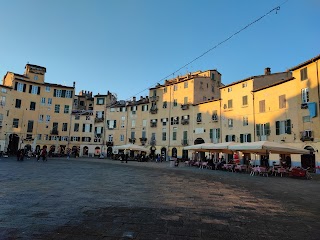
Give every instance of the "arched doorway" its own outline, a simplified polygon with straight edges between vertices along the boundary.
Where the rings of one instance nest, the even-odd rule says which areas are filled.
[[[205,159],[205,152],[198,152],[195,157],[197,158],[195,159],[201,159],[199,160]],[[197,138],[196,140],[195,138],[194,145],[205,143],[205,141],[201,138]]]
[[[188,150],[182,150],[182,159],[183,161],[187,161],[188,159]]]
[[[166,153],[167,151],[165,147],[161,148],[161,161],[165,161],[166,159],[166,155],[167,157]]]
[[[150,149],[150,157],[154,160],[155,159],[155,155],[156,147],[155,146],[151,146]]]
[[[303,149],[309,150],[310,152],[310,154],[305,154],[301,155],[301,167],[306,168],[310,168],[310,169],[311,172],[315,172],[315,156],[314,152],[315,152],[314,148],[311,146],[307,146]]]
[[[172,148],[172,155],[171,155],[173,158],[177,158],[177,150],[174,146],[174,148]]]
[[[15,154],[17,152],[19,145],[19,136],[16,134],[10,134],[9,137],[9,142],[7,150],[8,154],[9,153]]]
[[[100,151],[101,153],[100,149],[101,148],[97,146],[96,148],[95,146],[95,151],[94,155],[96,156],[100,156]]]
[[[83,149],[83,154],[84,156],[88,156],[88,148],[86,145]]]
[[[113,153],[112,148],[113,147],[108,147],[107,150],[107,157],[111,157],[112,155],[112,151]]]

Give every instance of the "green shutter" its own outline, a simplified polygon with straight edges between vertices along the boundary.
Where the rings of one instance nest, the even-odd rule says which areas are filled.
[[[268,135],[269,137],[270,133],[270,123],[266,123],[265,125],[265,129],[266,135]]]
[[[276,121],[276,135],[280,135],[280,122],[278,121]]]
[[[114,128],[116,128],[116,120],[114,120]]]
[[[289,119],[287,120],[286,121],[286,132],[287,134],[291,134],[291,120]]]
[[[82,132],[85,132],[85,124],[83,124]]]
[[[240,143],[243,143],[243,134],[240,134]]]
[[[220,128],[218,128],[217,131],[217,139],[220,139]]]
[[[260,136],[260,124],[256,124],[256,135],[259,136]]]
[[[225,142],[228,142],[228,135],[226,135],[225,138]]]
[[[212,139],[213,139],[213,129],[210,129],[209,138]]]
[[[248,134],[247,141],[250,142],[251,142],[251,134]]]
[[[235,142],[235,135],[232,135],[232,141]]]

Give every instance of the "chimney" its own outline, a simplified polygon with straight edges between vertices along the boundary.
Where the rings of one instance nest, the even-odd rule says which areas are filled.
[[[266,75],[270,75],[271,73],[271,68],[267,67],[266,69],[265,67],[264,74]]]

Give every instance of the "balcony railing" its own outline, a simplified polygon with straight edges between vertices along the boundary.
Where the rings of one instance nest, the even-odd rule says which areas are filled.
[[[190,145],[189,144],[189,140],[187,139],[182,139],[181,141],[181,145],[184,146]]]
[[[112,141],[107,141],[106,144],[108,147],[111,146],[115,145],[114,144],[114,142]]]
[[[135,143],[136,139],[137,138],[129,138],[129,142],[133,144]]]
[[[50,133],[52,135],[58,135],[59,133],[59,131],[57,130],[51,130]]]
[[[149,100],[152,102],[158,101],[159,100],[159,96],[152,96],[148,98],[150,99]]]
[[[104,118],[95,118],[95,123],[97,123],[104,122]]]
[[[157,123],[152,123],[151,122],[150,127],[157,127]]]
[[[158,110],[157,108],[151,108],[150,111],[151,114],[156,114]]]
[[[305,131],[300,132],[300,140],[304,142],[305,141],[314,141],[314,132],[309,130],[305,130]]]
[[[186,125],[189,124],[189,119],[182,119],[181,122],[182,125]]]
[[[143,145],[145,145],[147,141],[147,138],[140,138],[140,143]]]
[[[182,110],[186,110],[189,109],[189,104],[182,104],[181,107]]]

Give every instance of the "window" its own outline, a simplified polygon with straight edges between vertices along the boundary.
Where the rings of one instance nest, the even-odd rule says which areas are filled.
[[[280,121],[276,121],[276,135],[287,134],[291,134],[291,121],[289,118],[288,120]]]
[[[251,142],[251,134],[240,134],[240,143]]]
[[[232,92],[232,88],[230,86],[228,89],[228,92]]]
[[[34,121],[32,120],[30,120],[28,121],[27,132],[32,132],[33,130],[33,125]]]
[[[188,88],[188,81],[185,81],[184,84],[184,88]]]
[[[37,134],[37,140],[41,140],[42,136],[42,134]]]
[[[51,90],[50,86],[46,86],[45,89],[46,92],[50,92]]]
[[[63,123],[62,126],[62,131],[67,131],[67,126],[68,124],[67,123]]]
[[[302,118],[303,122],[311,122],[311,120],[310,116],[303,116]]]
[[[103,105],[104,103],[104,98],[97,98],[97,105]]]
[[[48,98],[48,106],[51,106],[52,104],[52,98]]]
[[[38,80],[38,76],[36,75],[34,75],[34,79],[35,81]]]
[[[38,119],[39,122],[43,122],[44,116],[45,115],[40,114],[39,117],[39,121]]]
[[[80,120],[80,115],[75,115],[75,120]]]
[[[213,73],[211,73],[211,80],[215,80],[215,74]]]
[[[178,104],[177,103],[177,99],[174,99],[173,105],[175,108]]]
[[[209,136],[212,142],[214,143],[218,143],[220,138],[220,128],[212,128],[214,129],[210,129],[210,131]]]
[[[121,120],[121,128],[124,128],[125,126],[125,117],[122,117]]]
[[[108,135],[108,140],[109,142],[113,142],[113,135],[111,134]]]
[[[175,126],[173,129],[172,141],[173,139],[174,141],[177,140],[177,129]]]
[[[92,132],[92,124],[83,124],[82,132]]]
[[[242,104],[243,106],[247,106],[248,104],[248,96],[246,95],[247,96],[243,96],[242,99]]]
[[[69,105],[64,105],[64,113],[69,113]]]
[[[79,123],[75,123],[74,126],[74,132],[78,132],[79,130]]]
[[[46,122],[50,122],[51,118],[50,115],[46,115]]]
[[[243,119],[243,126],[248,126],[248,116],[244,116]]]
[[[188,104],[188,97],[184,97],[184,104]]]
[[[161,121],[164,127],[165,125],[166,127],[168,120],[168,118],[162,118]]]
[[[231,128],[233,127],[233,119],[228,119],[228,127]]]
[[[145,119],[143,119],[142,124],[143,127],[146,127],[147,123],[147,120]]]
[[[279,97],[279,109],[286,108],[286,95],[282,95],[280,96]]]
[[[42,104],[40,105],[45,105],[46,101],[46,98],[44,97],[42,97],[40,103]]]
[[[210,91],[215,92],[215,88],[212,84],[211,89],[212,90]]]
[[[26,90],[26,84],[20,83],[18,83],[20,82],[16,83],[15,91],[16,90],[19,92],[25,92]]]
[[[36,103],[34,102],[30,102],[30,110],[35,111],[36,105]]]
[[[38,94],[40,94],[40,88],[38,86],[34,86],[30,85],[29,93],[37,95]]]
[[[309,101],[309,89],[307,88],[305,88],[301,90],[301,93],[302,103],[308,103]]]
[[[135,132],[132,131],[131,134],[131,139],[135,139]]]
[[[21,99],[16,99],[15,106],[15,108],[21,108]]]
[[[166,86],[163,90],[164,93],[167,93],[167,89]]]
[[[212,120],[214,121],[218,121],[218,117],[217,110],[214,110],[212,114]]]
[[[163,108],[167,108],[167,101],[164,101],[163,104]]]
[[[196,121],[199,122],[203,121],[202,120],[202,113],[197,113],[197,117]]]
[[[120,141],[122,141],[123,143],[124,139],[124,135],[122,133],[120,136]]]
[[[307,72],[307,68],[307,67],[300,70],[300,74],[301,80],[306,80],[308,77]]]
[[[229,101],[228,99],[228,106],[229,110],[231,108],[233,108],[233,102],[231,98]]]
[[[142,105],[142,111],[148,111],[148,105]]]
[[[174,91],[177,91],[178,89],[178,85],[174,85],[173,88]]]
[[[235,142],[235,135],[226,135],[225,142]]]
[[[61,98],[62,96],[62,90],[60,89],[54,89],[54,97]]]
[[[166,141],[166,128],[162,128],[162,141]]]
[[[3,93],[7,93],[7,89],[3,88],[1,88],[1,92]]]
[[[243,83],[242,84],[242,88],[248,87],[247,86],[247,82]]]
[[[5,96],[1,96],[0,99],[1,99],[0,102],[0,106],[5,106],[6,104],[6,97]]]
[[[74,92],[70,90],[66,90],[66,92],[65,97],[68,98],[72,98],[72,93]]]
[[[60,111],[60,105],[58,104],[55,105],[55,110],[54,111],[55,113],[59,113]]]
[[[132,125],[131,123],[132,128],[135,128],[136,124],[136,121],[134,120],[132,120]]]
[[[265,100],[261,100],[260,102],[259,100],[259,112],[261,113],[265,112]]]
[[[107,120],[107,123],[108,129],[112,129],[116,128],[116,120]]]
[[[19,124],[19,119],[13,118],[13,122],[12,127],[14,128],[18,128]]]
[[[179,117],[171,117],[171,125],[175,125],[179,124]]]

